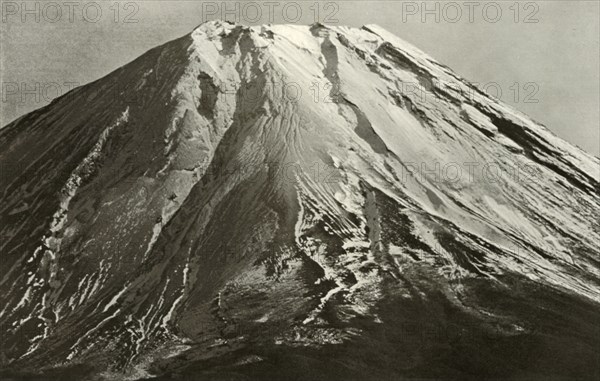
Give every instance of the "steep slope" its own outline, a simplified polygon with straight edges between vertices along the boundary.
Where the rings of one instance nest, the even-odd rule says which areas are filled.
[[[76,90],[0,130],[2,271],[1,288],[2,362],[7,374],[33,373],[48,377],[77,374],[79,378],[132,379],[154,375],[193,375],[197,379],[242,378],[349,379],[415,377],[581,377],[599,373],[595,348],[600,338],[597,322],[600,317],[599,196],[599,160],[553,136],[543,126],[483,93],[423,53],[375,25],[357,29],[319,25],[250,27],[209,21],[182,38],[152,50],[107,77]],[[305,369],[303,376],[283,369]],[[435,330],[435,340],[422,338]]]

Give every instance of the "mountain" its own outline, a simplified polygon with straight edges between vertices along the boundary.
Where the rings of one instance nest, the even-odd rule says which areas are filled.
[[[212,20],[189,34],[154,49],[100,80],[79,88],[0,129],[1,344],[1,374],[12,379],[132,380],[137,379],[244,380],[553,379],[599,379],[598,344],[600,340],[600,238],[599,159],[559,139],[540,124],[491,97],[411,45],[375,25],[361,27],[276,25],[251,27]]]

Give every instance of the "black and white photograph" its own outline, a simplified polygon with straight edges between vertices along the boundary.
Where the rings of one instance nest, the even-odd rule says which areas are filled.
[[[273,0],[0,0],[0,381],[600,381],[600,0],[418,0]]]

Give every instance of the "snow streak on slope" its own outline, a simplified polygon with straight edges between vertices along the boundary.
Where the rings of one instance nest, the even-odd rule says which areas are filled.
[[[99,81],[76,90],[90,105],[60,100],[0,131],[1,162],[25,170],[12,174],[3,189],[1,234],[9,238],[1,248],[8,265],[2,276],[2,323],[9,326],[2,361],[12,369],[43,369],[89,364],[106,379],[146,377],[156,371],[151,364],[184,351],[207,359],[262,343],[293,347],[312,347],[349,342],[365,334],[366,323],[387,324],[381,306],[393,295],[420,303],[440,291],[454,307],[481,319],[504,318],[469,299],[471,283],[482,281],[490,287],[507,286],[517,274],[542,287],[591,303],[600,303],[599,228],[599,160],[553,136],[542,126],[488,96],[427,55],[375,25],[361,28],[280,25],[252,27],[209,21],[189,35],[159,47]],[[18,155],[33,140],[38,154]],[[84,121],[97,115],[99,120],[87,125]],[[503,331],[515,335],[522,328]]]

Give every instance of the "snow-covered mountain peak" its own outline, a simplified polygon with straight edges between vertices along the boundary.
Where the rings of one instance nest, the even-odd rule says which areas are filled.
[[[584,328],[592,325],[600,302],[599,160],[556,137],[532,119],[489,96],[423,52],[377,26],[276,25],[246,26],[211,20],[189,34],[151,50],[124,67],[20,119],[0,131],[1,194],[0,223],[2,259],[0,321],[4,327],[2,362],[8,369],[70,369],[84,363],[99,378],[138,378],[179,368],[183,357],[209,368],[283,353],[297,360],[297,353],[318,359],[320,351],[340,344],[398,354],[427,349],[398,343],[397,326],[427,317],[440,324],[456,324],[481,336],[493,331],[508,358],[513,354],[501,343],[549,341],[548,347],[562,351],[574,336],[596,338],[598,333]],[[395,380],[413,365],[409,361],[386,375]],[[560,328],[575,320],[588,322],[573,332]],[[586,359],[596,355],[584,348],[577,354]],[[551,369],[555,356],[539,363]],[[549,323],[538,336],[539,320]],[[478,347],[470,347],[467,354],[479,354]]]

